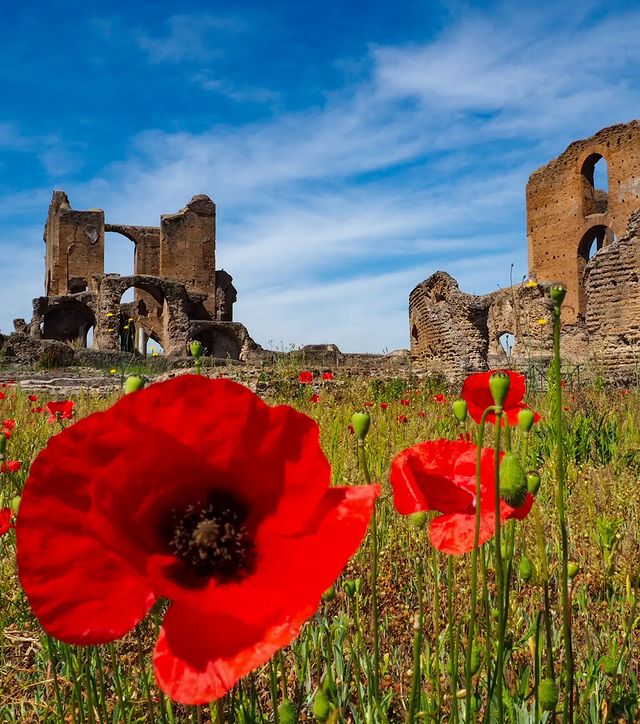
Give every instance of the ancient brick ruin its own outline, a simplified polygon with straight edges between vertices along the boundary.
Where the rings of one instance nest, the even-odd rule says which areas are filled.
[[[470,372],[508,365],[519,369],[548,362],[552,347],[552,329],[547,290],[551,282],[563,281],[568,289],[563,311],[563,356],[568,363],[586,364],[592,373],[601,373],[609,379],[635,379],[640,369],[640,121],[605,128],[590,138],[572,143],[565,152],[532,174],[527,185],[527,220],[529,281],[479,297],[461,292],[455,279],[439,271],[413,289],[409,297],[411,356],[416,371],[441,373],[457,382]],[[607,175],[598,180],[595,167],[605,163]],[[515,344],[508,350],[499,342],[507,337]]]
[[[45,295],[34,300],[32,321],[14,320],[15,330],[37,339],[62,341],[81,349],[92,336],[92,348],[104,352],[134,352],[145,356],[149,339],[155,340],[168,355],[185,356],[189,354],[189,343],[194,340],[202,341],[205,354],[238,360],[257,348],[244,326],[232,321],[236,292],[229,273],[215,268],[216,234],[216,206],[207,195],[194,196],[185,208],[174,214],[162,214],[159,227],[106,224],[104,211],[100,209],[81,211],[72,208],[64,191],[55,191],[50,205],[44,233],[45,249]],[[105,232],[118,232],[133,242],[134,275],[104,274],[104,246]],[[133,288],[133,301],[123,301],[123,295]]]

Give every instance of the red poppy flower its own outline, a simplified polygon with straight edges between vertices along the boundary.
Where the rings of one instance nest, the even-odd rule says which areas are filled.
[[[7,439],[11,438],[12,432],[16,425],[15,420],[11,419],[7,419],[2,422],[0,433]]]
[[[29,394],[28,396],[28,400],[32,402],[34,402],[38,400],[38,396],[34,394]]]
[[[355,434],[355,429],[353,425],[351,424],[348,425],[348,430],[351,435]]]
[[[158,597],[171,600],[154,653],[154,670],[160,686],[169,696],[183,703],[202,703],[221,697],[245,674],[267,661],[276,650],[291,642],[361,542],[369,522],[379,486],[330,487],[331,470],[319,444],[319,430],[315,421],[287,406],[270,407],[248,389],[232,381],[185,375],[125,396],[107,411],[87,416],[50,439],[47,447],[33,463],[22,497],[17,527],[18,575],[36,615],[47,632],[68,643],[93,644],[112,641],[134,628]]]
[[[408,422],[408,417],[405,415],[398,415],[397,417],[397,421],[402,424],[404,424]]]
[[[435,510],[442,513],[430,522],[430,536],[432,544],[440,551],[450,554],[462,554],[473,550],[475,523],[475,476],[477,447],[469,441],[440,439],[421,443],[406,449],[397,455],[392,462],[390,478],[393,490],[395,508],[402,514],[410,514],[421,511]],[[495,527],[494,483],[494,450],[483,449],[481,459],[481,511],[479,545],[483,544],[494,535]],[[523,519],[530,511],[534,497],[529,492],[522,506],[515,509],[500,500],[500,518],[502,522],[509,518]]]
[[[4,394],[6,393],[0,392],[0,400],[1,400],[5,399],[6,395]]]
[[[400,404],[404,406],[409,406],[410,404],[410,400],[405,398],[401,399],[400,400]]]
[[[362,404],[364,404],[364,407],[373,407],[375,403],[370,401],[366,401]]]
[[[510,370],[493,370],[485,372],[473,374],[467,377],[463,384],[461,396],[467,403],[469,414],[475,422],[479,423],[485,409],[495,404],[489,387],[489,378],[497,371],[507,373],[510,379],[509,389],[503,408],[509,424],[513,426],[517,425],[519,411],[529,407],[522,403],[526,391],[524,375]],[[487,421],[495,424],[495,413],[488,413]],[[539,413],[535,413],[535,423],[540,419]]]
[[[424,418],[426,417],[426,413],[425,411],[422,411],[418,412],[418,417],[420,418]]]
[[[314,404],[318,402],[320,398],[320,395],[316,393],[314,393],[311,397],[310,399],[311,403],[315,403]]]
[[[34,413],[42,413],[44,409],[42,406],[38,406],[30,409],[31,412]]]
[[[322,373],[322,380],[329,381],[334,379],[334,374],[330,371],[326,371]]]
[[[74,402],[71,400],[66,400],[64,401],[51,401],[46,404],[46,408],[49,413],[49,416],[47,422],[51,424],[55,423],[59,419],[73,419]]]
[[[14,527],[12,520],[13,516],[13,511],[8,507],[0,509],[0,536],[6,534],[10,529]]]
[[[443,393],[439,393],[433,396],[434,401],[438,403],[439,404],[444,404],[446,401],[446,397]]]
[[[389,405],[387,402],[381,402],[380,404],[380,408],[384,410],[388,409]]]
[[[312,372],[308,371],[303,371],[299,373],[299,382],[305,384],[311,384],[313,381],[313,376]]]
[[[22,465],[22,461],[12,460],[8,460],[0,464],[0,472],[5,473],[13,473],[18,471]]]

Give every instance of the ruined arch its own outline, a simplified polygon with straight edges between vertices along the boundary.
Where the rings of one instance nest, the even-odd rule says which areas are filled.
[[[67,299],[47,310],[43,316],[41,324],[42,338],[56,340],[73,344],[83,347],[87,347],[87,335],[89,331],[95,324],[95,316],[93,311],[86,303],[73,299]]]
[[[603,247],[607,245],[615,239],[615,235],[612,229],[602,223],[591,227],[585,232],[578,243],[577,254],[578,303],[578,314],[583,315],[586,309],[585,280],[585,272],[588,261]]]
[[[608,163],[602,154],[595,152],[587,156],[581,165],[582,197],[582,211],[584,217],[596,214],[602,214],[608,212]]]

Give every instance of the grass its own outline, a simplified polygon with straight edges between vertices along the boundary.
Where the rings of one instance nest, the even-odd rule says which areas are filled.
[[[311,403],[311,387],[298,385],[297,376],[284,368],[263,375],[269,383],[268,402],[291,404],[319,421],[322,447],[331,463],[333,484],[354,485],[362,482],[355,437],[347,429],[353,412],[369,401],[372,421],[366,444],[370,477],[384,486],[377,512],[378,582],[377,587],[380,653],[379,696],[373,690],[373,650],[369,540],[365,541],[295,642],[236,686],[219,707],[184,707],[166,700],[156,686],[151,669],[151,654],[165,603],[158,604],[136,631],[109,646],[81,648],[48,639],[31,613],[16,575],[14,532],[0,538],[0,722],[126,722],[173,721],[286,722],[282,699],[291,700],[298,721],[363,722],[404,722],[411,708],[414,721],[465,721],[464,665],[470,594],[470,555],[448,558],[431,548],[427,530],[395,512],[388,482],[390,462],[397,452],[420,441],[442,437],[455,438],[473,425],[460,426],[448,406],[433,399],[440,385],[348,378],[313,385],[320,401]],[[570,587],[575,675],[575,722],[630,722],[639,720],[640,633],[636,603],[640,554],[640,393],[581,386],[564,390],[564,407],[569,557],[581,568]],[[556,682],[562,684],[563,646],[559,577],[561,543],[554,499],[555,462],[552,400],[544,393],[528,401],[544,418],[534,428],[529,445],[529,460],[541,471],[542,483],[533,514],[516,527],[514,570],[526,554],[534,571],[529,583],[513,577],[505,658],[504,719],[516,723],[554,720],[548,712],[536,718],[536,671],[547,666],[545,626],[538,618],[544,593],[542,571],[549,565],[550,643]],[[0,508],[21,492],[31,462],[56,430],[17,387],[9,387],[0,405],[0,419],[14,418],[17,425],[7,447],[7,458],[24,460],[21,471],[0,475]],[[495,652],[486,624],[495,615],[496,597],[492,544],[486,544],[479,582],[479,671],[473,684],[486,702],[486,663]],[[117,396],[102,399],[83,394],[75,401],[78,418],[114,403]],[[474,697],[473,721],[482,721],[482,711]],[[447,390],[449,402],[458,392]]]

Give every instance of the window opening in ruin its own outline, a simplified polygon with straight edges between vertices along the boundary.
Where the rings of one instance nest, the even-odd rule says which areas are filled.
[[[608,171],[607,162],[601,154],[594,153],[586,158],[581,169],[583,196],[583,215],[588,216],[592,214],[598,214],[605,213],[608,209]]]
[[[588,230],[583,236],[579,243],[577,253],[577,271],[579,287],[578,290],[578,314],[584,314],[586,310],[585,279],[585,272],[588,263],[602,247],[607,245],[614,241],[616,237],[612,229],[604,225],[596,225]]]
[[[414,323],[411,330],[411,335],[412,339],[416,342],[418,341],[418,329],[416,324]]]
[[[158,340],[156,346],[161,350],[160,340],[162,335],[164,317],[166,301],[161,291],[153,285],[144,284],[131,286],[122,293],[120,301],[120,315],[117,324],[120,350],[132,353],[136,352],[142,356],[149,354],[148,346],[153,338]]]
[[[117,232],[105,232],[105,242],[104,269],[106,274],[118,274],[122,276],[129,276],[134,275],[135,244],[128,238]],[[134,296],[133,288],[126,291],[122,301],[123,303],[133,302]]]
[[[515,335],[509,332],[505,332],[499,336],[498,341],[507,361],[510,361],[513,349],[516,343]]]
[[[87,330],[86,335],[86,339],[85,346],[88,350],[93,348],[94,338],[94,327],[93,325]]]

